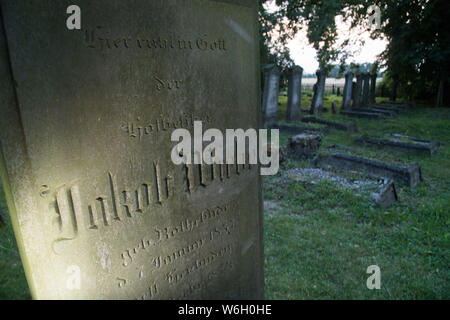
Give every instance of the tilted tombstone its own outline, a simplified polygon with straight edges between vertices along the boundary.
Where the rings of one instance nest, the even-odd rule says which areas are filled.
[[[289,70],[288,81],[288,100],[286,116],[286,120],[291,121],[297,121],[301,119],[301,82],[303,69],[299,66],[295,66]]]
[[[356,75],[356,83],[354,89],[354,94],[352,108],[358,108],[361,106],[362,100],[362,93],[363,75],[360,73]]]
[[[264,127],[269,127],[278,122],[278,100],[279,92],[280,72],[277,66],[274,66],[265,72],[264,89],[262,105],[262,109],[264,122]]]
[[[228,128],[258,128],[260,124],[258,48],[257,5],[255,1],[147,1],[89,0],[76,1],[82,11],[82,30],[67,30],[66,1],[17,1],[0,1],[3,20],[0,24],[0,119],[1,173],[15,234],[32,297],[38,299],[261,299],[263,295],[262,224],[260,177],[257,165],[175,165],[171,159],[171,133],[174,128],[185,128],[192,132],[193,120],[202,120],[206,126],[224,130]]]
[[[376,88],[377,72],[370,74],[370,94],[369,103],[374,104],[376,103]]]
[[[369,102],[370,87],[369,80],[370,82],[370,77],[369,73],[364,73],[363,76],[363,82],[362,95],[363,93],[362,99],[362,103],[363,107],[367,107],[367,106]]]
[[[344,110],[348,110],[350,108],[351,102],[353,82],[353,73],[349,72],[345,74],[345,82],[344,86],[342,104],[341,108]]]
[[[318,114],[321,108],[323,108],[323,98],[325,87],[325,83],[327,72],[327,70],[323,69],[316,71],[317,80],[316,85],[316,89],[314,92],[312,107],[314,114]]]

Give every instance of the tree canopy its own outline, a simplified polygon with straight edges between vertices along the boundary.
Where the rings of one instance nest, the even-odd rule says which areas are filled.
[[[375,5],[380,9],[381,24],[371,32],[371,38],[383,38],[388,40],[388,46],[374,66],[387,68],[386,78],[390,81],[394,78],[398,83],[402,95],[410,99],[436,96],[436,104],[441,106],[448,97],[450,46],[449,34],[446,22],[450,21],[450,4],[448,0],[374,0],[369,2],[364,0],[275,0],[276,10],[269,12],[264,6],[271,0],[260,0],[261,50],[261,61],[266,64],[276,63],[283,67],[291,66],[293,63],[286,46],[288,40],[293,38],[298,31],[304,28],[309,42],[316,49],[319,68],[325,68],[329,71],[334,71],[336,63],[340,65],[340,74],[348,68],[345,64],[350,52],[346,49],[349,39],[336,46],[338,36],[336,22],[337,15],[351,23],[352,28],[368,27],[367,23],[371,12],[368,7]]]

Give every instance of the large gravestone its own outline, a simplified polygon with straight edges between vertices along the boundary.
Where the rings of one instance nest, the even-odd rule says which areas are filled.
[[[321,110],[323,107],[323,99],[325,88],[325,83],[327,74],[327,70],[325,69],[321,69],[316,72],[317,79],[316,86],[316,87],[312,101],[312,108],[313,112],[317,115]]]
[[[299,66],[295,66],[289,70],[288,83],[288,100],[286,116],[286,120],[291,121],[297,121],[301,119],[301,82],[303,69]]]
[[[354,87],[354,90],[352,90],[354,93],[353,97],[353,101],[352,108],[358,108],[361,106],[362,98],[362,93],[363,79],[363,75],[360,73],[356,75],[356,83]]]
[[[73,1],[21,1],[0,1],[2,16],[0,38],[0,116],[1,175],[22,261],[33,299],[211,299],[222,298],[259,299],[263,297],[262,224],[260,178],[257,165],[175,165],[170,159],[171,133],[174,128],[185,128],[192,132],[193,120],[202,120],[205,128],[256,128],[260,127],[257,9],[257,1],[206,1],[158,1],[76,0],[82,11],[82,30],[66,29],[66,9]]]
[[[277,66],[273,66],[265,72],[264,89],[262,103],[262,107],[264,126],[269,127],[277,123],[278,119],[278,100],[279,92],[280,72]]]
[[[345,80],[342,104],[341,109],[346,110],[350,109],[351,102],[353,82],[353,72],[349,72],[345,74]]]
[[[366,108],[369,102],[370,88],[370,83],[369,85],[370,80],[370,76],[369,73],[365,73],[361,76],[363,76],[362,98],[362,105]]]

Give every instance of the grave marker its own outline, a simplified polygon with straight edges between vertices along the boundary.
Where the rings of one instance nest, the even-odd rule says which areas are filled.
[[[262,107],[264,122],[264,127],[269,127],[278,122],[278,100],[279,92],[280,72],[277,66],[274,66],[267,70],[265,74],[265,78],[263,98]]]
[[[349,72],[345,74],[345,81],[343,93],[342,110],[346,110],[350,109],[352,95],[353,79],[353,73]]]
[[[321,110],[323,107],[323,98],[325,87],[325,82],[327,73],[327,69],[321,69],[316,72],[317,80],[316,85],[316,89],[314,90],[314,94],[312,102],[312,107],[313,113],[317,115]]]
[[[0,1],[2,16],[0,35],[0,171],[19,249],[32,296],[36,299],[261,299],[263,295],[262,206],[258,166],[213,165],[174,165],[169,154],[173,146],[170,136],[174,128],[192,129],[194,120],[202,120],[205,126],[224,130],[228,128],[256,128],[260,127],[257,2],[244,0],[210,1],[157,1],[77,0],[82,12],[82,30],[68,30],[65,24],[67,1],[17,1]]]
[[[295,66],[289,70],[288,81],[288,100],[286,116],[286,121],[297,121],[301,119],[301,82],[303,69],[299,66]]]
[[[361,106],[362,100],[362,95],[363,76],[361,73],[356,75],[356,83],[354,87],[354,92],[352,108],[358,108]]]

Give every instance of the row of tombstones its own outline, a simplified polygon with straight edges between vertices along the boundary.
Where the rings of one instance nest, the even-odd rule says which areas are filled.
[[[345,73],[345,80],[341,110],[348,110],[351,108],[355,108],[365,107],[375,102],[375,94],[377,74],[361,73],[356,75],[356,82],[352,81],[355,76],[352,72]],[[276,123],[278,119],[278,103],[280,76],[280,71],[278,67],[274,66],[266,71],[262,103],[262,108],[265,127],[268,127]],[[286,121],[299,121],[301,118],[301,82],[303,70],[300,66],[295,66],[288,71],[288,100],[286,116]],[[323,97],[325,89],[326,70],[320,70],[316,72],[317,81],[314,87],[314,93],[311,106],[311,110],[316,114],[320,112],[323,108]]]

